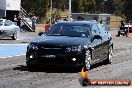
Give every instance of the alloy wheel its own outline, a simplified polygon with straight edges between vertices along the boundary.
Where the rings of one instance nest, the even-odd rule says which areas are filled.
[[[91,65],[91,55],[90,51],[86,51],[85,64],[85,69],[88,70],[90,69]]]

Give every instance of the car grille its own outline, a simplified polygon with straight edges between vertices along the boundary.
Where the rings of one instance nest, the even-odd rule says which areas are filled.
[[[63,54],[65,53],[66,49],[65,47],[59,47],[61,46],[57,47],[55,46],[54,48],[53,46],[51,47],[41,46],[39,49],[39,54],[42,55],[50,55]]]

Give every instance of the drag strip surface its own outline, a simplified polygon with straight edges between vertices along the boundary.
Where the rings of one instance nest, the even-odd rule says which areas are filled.
[[[45,68],[38,68],[34,71],[32,71],[28,70],[25,59],[26,59],[25,55],[18,57],[10,57],[6,59],[0,59],[0,88],[132,88],[132,86],[122,86],[124,87],[118,86],[92,86],[82,87],[79,82],[78,80],[81,76],[81,69],[76,71],[75,68],[72,69],[64,67],[48,67],[48,66]],[[116,35],[117,31],[112,31],[114,47],[113,53],[113,63],[111,64],[98,64],[94,66],[90,71],[89,69],[89,78],[92,79],[128,79],[132,81],[132,40],[132,36],[131,34],[131,38],[123,37],[115,37],[115,33]],[[10,41],[2,40],[5,42],[9,42]],[[1,50],[1,46],[0,48]]]

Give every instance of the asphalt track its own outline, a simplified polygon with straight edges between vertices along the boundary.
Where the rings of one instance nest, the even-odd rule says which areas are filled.
[[[38,68],[33,71],[28,70],[28,68],[25,62],[26,60],[26,58],[24,54],[23,56],[11,57],[3,59],[0,59],[0,88],[132,88],[132,86],[89,86],[85,87],[81,86],[78,79],[81,77],[81,69],[76,71],[76,69],[74,68],[58,67],[54,67]],[[130,38],[124,37],[126,36],[116,37],[117,31],[110,31],[113,37],[114,48],[113,53],[113,63],[111,64],[97,64],[90,70],[89,71],[89,78],[92,79],[128,79],[132,81],[132,38],[132,34],[130,34]],[[31,41],[30,39],[34,38],[37,33],[36,34],[32,33],[23,33],[22,35],[24,36],[22,40],[15,40],[17,41],[11,40],[4,40],[4,39],[0,41],[0,44],[6,44],[4,43],[13,44],[21,44],[26,42],[26,44]]]

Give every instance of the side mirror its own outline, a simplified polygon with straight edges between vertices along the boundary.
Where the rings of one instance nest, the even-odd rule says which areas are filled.
[[[38,36],[39,35],[40,36],[47,33],[48,32],[39,32]]]
[[[102,36],[100,35],[96,35],[92,38],[95,39],[101,39],[102,41]]]
[[[38,36],[39,35],[40,36],[45,33],[43,32],[39,32]]]

